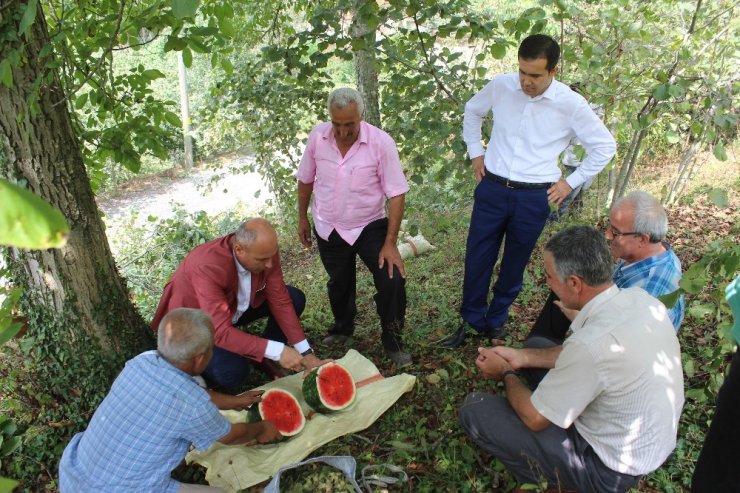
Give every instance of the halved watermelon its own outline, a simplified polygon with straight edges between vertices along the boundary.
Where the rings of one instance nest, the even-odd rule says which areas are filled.
[[[335,362],[331,362],[323,365],[311,372],[303,381],[302,388],[306,402],[315,410],[319,412],[331,412],[344,409],[354,402],[356,391],[355,383],[350,373],[341,365]]]
[[[284,437],[296,435],[303,430],[306,421],[300,406],[296,398],[288,391],[281,389],[269,389],[262,396],[261,400],[258,405],[253,405],[248,412],[248,421],[253,422],[264,420],[271,421]]]

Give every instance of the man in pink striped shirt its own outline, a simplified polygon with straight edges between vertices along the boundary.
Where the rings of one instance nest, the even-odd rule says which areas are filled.
[[[403,173],[395,142],[387,133],[363,120],[364,104],[358,90],[340,87],[329,95],[327,106],[332,121],[315,126],[309,136],[305,152],[297,172],[299,213],[298,235],[305,247],[311,246],[311,228],[307,214],[309,202],[313,193],[312,215],[319,254],[329,277],[327,285],[334,321],[324,342],[328,344],[345,343],[353,333],[356,310],[356,255],[360,257],[372,274],[377,292],[374,298],[381,321],[383,346],[388,357],[399,366],[411,364],[411,355],[403,350],[400,334],[404,324],[406,304],[405,271],[396,243],[404,209],[404,197],[409,188]]]

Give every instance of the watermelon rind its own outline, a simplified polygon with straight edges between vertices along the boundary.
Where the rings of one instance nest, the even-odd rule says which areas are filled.
[[[247,422],[251,423],[266,420],[272,422],[284,437],[288,437],[293,436],[301,432],[305,426],[306,420],[298,401],[292,393],[283,389],[269,389],[263,394],[259,403],[251,406],[247,414]],[[283,404],[287,408],[279,409],[271,409],[271,406],[278,406]]]
[[[340,364],[336,362],[329,362],[310,372],[303,382],[302,387],[304,398],[310,407],[318,412],[325,413],[339,411],[345,409],[355,401],[356,389],[354,381],[350,373]],[[329,376],[337,379],[334,386],[329,380]],[[325,393],[322,397],[322,388]]]

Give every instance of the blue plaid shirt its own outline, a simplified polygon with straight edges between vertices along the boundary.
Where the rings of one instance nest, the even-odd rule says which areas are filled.
[[[667,251],[659,255],[647,258],[625,266],[625,260],[619,260],[613,278],[616,285],[621,288],[634,287],[640,287],[655,297],[671,293],[678,289],[682,274],[680,260],[673,252],[669,244],[664,243]],[[685,301],[683,293],[674,306],[667,310],[676,331],[678,331],[684,316],[684,309]]]
[[[205,449],[230,431],[231,423],[219,413],[206,391],[199,386],[192,377],[169,364],[155,351],[148,351],[130,360],[113,384],[109,393],[96,411],[86,431],[76,434],[65,449],[59,468],[60,488],[62,492],[82,493],[87,492],[125,493],[142,492],[176,492],[181,485],[170,477],[171,472],[183,459],[191,443],[198,449]]]

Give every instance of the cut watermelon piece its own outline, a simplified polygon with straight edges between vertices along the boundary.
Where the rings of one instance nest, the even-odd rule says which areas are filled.
[[[262,396],[261,400],[258,405],[253,405],[248,413],[248,421],[253,422],[263,420],[269,421],[274,424],[280,433],[285,437],[293,436],[302,431],[305,425],[306,419],[296,398],[288,391],[281,389],[269,389]]]
[[[354,402],[356,391],[355,383],[350,373],[341,365],[335,362],[331,362],[323,365],[311,372],[303,381],[302,388],[306,402],[315,410],[319,412],[331,412],[344,409]]]

